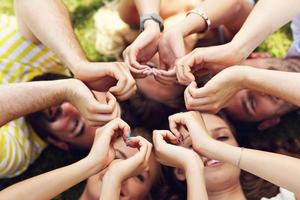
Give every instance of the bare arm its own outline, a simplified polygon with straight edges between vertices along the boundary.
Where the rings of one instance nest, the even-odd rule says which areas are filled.
[[[72,72],[76,74],[76,69],[75,64],[80,61],[86,61],[86,58],[79,44],[73,31],[69,14],[67,9],[64,5],[61,0],[44,0],[46,1],[32,0],[25,1],[19,0],[15,0],[15,9],[18,19],[19,23],[21,23],[21,27],[26,27],[44,44],[48,47],[69,67]]]
[[[66,84],[65,80],[60,81],[30,82],[26,83],[8,84],[0,86],[0,111],[1,115],[0,122],[0,127],[9,121],[32,112],[44,109],[53,105],[59,104],[65,100],[64,93],[67,89],[61,86]]]
[[[246,58],[264,39],[279,28],[292,19],[292,17],[300,12],[300,6],[299,1],[295,0],[289,0],[285,1],[277,0],[259,0],[242,27],[231,42],[237,44],[239,50],[243,52],[243,58]]]
[[[65,80],[45,81],[41,81],[22,83],[0,85],[0,126],[1,126],[9,121],[24,115],[44,109],[61,103],[67,101],[74,105],[80,112],[90,125],[102,125],[115,118],[119,115],[119,107],[117,106],[117,102],[113,95],[109,93],[102,93],[98,92],[93,94],[85,84],[78,80],[74,79],[63,79]],[[97,98],[101,96],[101,99],[96,99],[94,95],[98,96]]]
[[[72,186],[101,171],[114,159],[115,153],[111,143],[112,139],[120,136],[120,129],[122,135],[130,133],[130,126],[120,119],[115,119],[110,122],[101,128],[97,129],[93,145],[89,154],[83,159],[73,164],[32,178],[13,185],[6,189],[0,192],[0,199],[10,200],[11,199],[23,199],[23,198],[35,200],[44,199],[51,199]],[[43,189],[39,189],[43,186]]]
[[[195,151],[209,158],[223,161],[234,165],[240,168],[275,184],[279,186],[287,189],[293,192],[297,195],[300,190],[300,159],[295,158],[279,154],[266,152],[257,150],[245,149],[212,139],[209,135],[202,118],[199,112],[192,111],[190,112],[175,114],[169,118],[170,128],[176,135],[181,134],[177,127],[184,124],[187,128],[192,141],[192,145]],[[287,179],[285,171],[293,175]]]
[[[236,93],[243,89],[248,89],[264,93],[271,96],[275,96],[299,107],[300,105],[300,93],[295,92],[295,88],[298,88],[300,84],[300,74],[298,73],[262,69],[246,66],[233,66],[223,70],[213,77],[204,87],[196,88],[196,83],[193,83],[188,86],[185,92],[185,101],[186,107],[190,110],[197,110],[216,113],[221,109],[224,108]]]
[[[224,4],[217,0],[211,0],[209,1],[202,1],[199,5],[208,16],[211,21],[211,28],[215,28],[223,24],[230,24],[239,22],[239,28],[247,17],[251,10],[251,5],[244,0],[230,0]],[[203,32],[205,30],[206,26],[205,22],[202,17],[196,14],[191,13],[182,21],[176,25],[182,32],[184,37],[193,33]]]
[[[257,150],[247,149],[243,149],[243,150],[239,147],[232,146],[218,141],[210,141],[200,152],[204,154],[208,157],[212,159],[221,160],[232,164],[237,166],[242,169],[251,173],[279,186],[287,189],[293,192],[298,196],[300,189],[300,160],[295,158],[279,154],[266,152]],[[293,175],[288,177],[287,179],[285,171]]]
[[[150,0],[152,1],[146,0],[134,0],[138,11],[140,16],[147,14],[154,13],[159,14],[160,4],[160,0]]]
[[[134,80],[126,66],[121,63],[93,63],[88,61],[75,36],[68,11],[61,0],[46,0],[42,1],[36,0],[31,0],[25,1],[19,0],[15,0],[15,9],[21,29],[25,35],[29,35],[31,31],[31,37],[35,36],[37,38],[45,45],[51,49],[73,73],[75,77],[83,81],[93,88],[99,91],[108,90],[103,86],[107,85],[111,87],[115,84],[113,80],[116,79],[118,83],[111,91],[117,98],[121,100],[129,98],[134,93],[136,89]],[[105,77],[110,77],[114,79],[105,79]]]
[[[195,80],[195,78],[191,71],[191,68],[201,66],[214,72],[218,72],[229,66],[237,64],[246,59],[251,52],[269,35],[289,21],[300,11],[300,3],[296,0],[289,0],[285,1],[277,0],[260,0],[256,5],[250,14],[240,30],[235,36],[232,41],[226,44],[222,45],[203,48],[197,48],[190,53],[176,61],[175,65],[177,78],[180,83],[186,85]]]
[[[54,197],[76,184],[84,180],[94,174],[95,172],[94,166],[90,164],[92,162],[86,158],[82,160],[68,166],[55,170],[49,172],[18,183],[0,192],[0,199],[12,200],[15,199],[23,199],[26,195],[26,199],[36,200],[41,199],[50,199]],[[40,189],[42,185],[44,189]]]
[[[243,69],[241,68],[245,77],[245,87],[249,89],[258,91],[274,96],[278,97],[291,103],[299,107],[300,107],[300,93],[294,90],[299,87],[300,83],[300,73],[289,72],[277,71],[273,70],[259,69],[250,67],[246,67]]]

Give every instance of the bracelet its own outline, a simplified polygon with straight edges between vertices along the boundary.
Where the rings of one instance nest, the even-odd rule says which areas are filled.
[[[206,25],[206,27],[204,31],[202,32],[206,32],[210,29],[211,25],[211,22],[207,14],[202,10],[200,6],[197,7],[197,8],[190,11],[185,15],[187,16],[193,13],[198,15],[205,21]]]
[[[241,149],[239,159],[237,163],[237,165],[240,169],[240,163],[242,156],[242,152],[243,154],[244,147],[241,147]]]

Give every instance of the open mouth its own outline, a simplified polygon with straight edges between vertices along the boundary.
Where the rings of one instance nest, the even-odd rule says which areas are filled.
[[[82,135],[83,131],[84,131],[84,127],[85,127],[83,122],[77,119],[74,121],[74,126],[71,132],[72,132],[71,136],[72,138],[77,137],[81,135]]]
[[[204,165],[205,167],[209,167],[218,166],[222,164],[222,162],[217,160],[209,159],[208,159],[204,161]]]

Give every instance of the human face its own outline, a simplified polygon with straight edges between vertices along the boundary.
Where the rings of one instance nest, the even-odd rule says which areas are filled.
[[[149,170],[138,175],[127,179],[123,182],[121,186],[120,199],[123,200],[141,200],[145,199],[149,193],[151,187],[157,175],[158,169],[158,164],[155,160],[154,156],[151,156],[149,160]],[[98,174],[93,176],[88,179],[87,185],[81,199],[99,199],[102,185],[102,181],[105,171],[103,171]],[[114,144],[114,148],[116,152],[116,159],[126,159],[132,156],[138,152],[138,149],[128,147],[122,139],[118,138]]]
[[[60,105],[56,106],[52,106],[44,111],[45,117],[44,121],[46,126],[50,133],[57,137],[59,140],[83,149],[89,149],[92,145],[97,127],[92,127],[88,125],[85,120],[81,116],[78,110],[71,104],[67,102],[65,102]]]
[[[141,93],[148,98],[164,104],[168,106],[172,107],[176,106],[176,103],[180,97],[183,93],[184,89],[183,87],[176,84],[172,85],[166,85],[162,84],[155,80],[154,76],[150,75],[152,76],[148,76],[145,78],[136,80],[137,86]]]
[[[77,109],[71,104],[67,102],[63,102],[61,105],[53,106],[43,111],[43,118],[42,120],[46,127],[50,132],[52,134],[65,143],[73,145],[81,149],[90,149],[93,143],[95,132],[98,127],[93,127],[88,125],[87,121],[82,117]],[[103,95],[97,94],[97,99],[101,102],[105,102],[106,97]],[[119,104],[117,109],[121,110],[120,109]]]
[[[239,180],[240,172],[239,168],[227,163],[221,161],[215,160],[210,159],[203,156],[201,156],[205,167],[204,170],[205,180],[208,193],[210,192],[221,191],[225,189],[234,185],[239,184]],[[203,119],[209,135],[214,139],[228,144],[234,146],[238,146],[237,142],[234,137],[230,128],[226,122],[218,116],[210,114],[202,114]],[[191,142],[190,137],[186,136],[184,141],[183,146],[187,147],[191,147]]]
[[[230,164],[220,161],[214,160],[204,157],[202,157],[203,162],[205,167],[204,170],[205,177],[207,190],[209,192],[222,190],[233,185],[239,184],[240,169]],[[228,144],[234,146],[239,146],[230,128],[226,122],[217,115],[207,114],[202,114],[203,119],[209,135],[214,139]]]
[[[278,98],[262,93],[245,89],[240,91],[230,100],[226,110],[230,116],[234,118],[242,121],[246,121],[255,122],[281,116],[285,114],[292,109],[292,106],[286,102]],[[279,59],[269,58],[260,58],[256,59],[248,59],[241,64],[259,68],[279,70],[283,70],[283,66],[286,66],[283,61]]]
[[[281,116],[288,112],[292,107],[284,101],[280,99],[273,96],[258,92],[245,89],[238,92],[229,102],[226,108],[226,112],[232,117],[241,121],[257,122],[259,121],[266,120],[272,118]]]

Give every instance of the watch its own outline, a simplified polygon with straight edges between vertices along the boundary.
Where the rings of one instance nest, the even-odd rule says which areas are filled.
[[[144,29],[144,25],[145,21],[150,20],[152,20],[156,22],[157,23],[158,23],[161,33],[164,29],[164,25],[163,20],[158,14],[152,13],[151,14],[147,14],[140,17],[140,31],[142,32]]]

